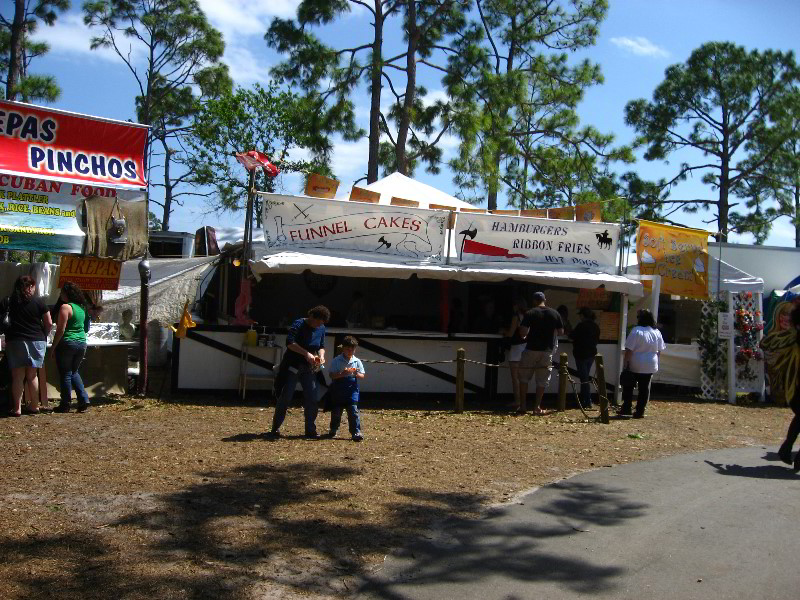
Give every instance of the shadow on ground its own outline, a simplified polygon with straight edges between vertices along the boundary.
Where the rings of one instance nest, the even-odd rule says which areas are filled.
[[[477,519],[487,498],[467,493],[437,493],[415,488],[397,489],[385,507],[391,515],[387,526],[368,521],[368,513],[380,507],[360,507],[349,494],[326,487],[326,482],[349,480],[360,472],[348,466],[325,466],[309,463],[278,465],[255,464],[230,471],[205,473],[202,482],[140,504],[139,508],[106,523],[62,534],[36,532],[21,539],[0,539],[0,554],[6,564],[27,565],[48,557],[57,570],[14,568],[11,587],[25,598],[212,598],[225,600],[261,594],[268,598],[273,583],[291,587],[300,593],[349,594],[362,582],[371,582],[371,590],[381,597],[396,598],[394,591],[375,580],[365,556],[386,553],[392,548],[409,548],[423,581],[476,580],[487,574],[499,572],[522,581],[551,580],[579,590],[602,589],[621,569],[595,566],[588,560],[556,558],[540,550],[543,538],[570,535],[588,527],[607,526],[640,516],[646,507],[629,501],[627,491],[562,482],[558,486],[563,495],[539,511],[551,516],[539,520],[535,514],[525,523],[506,529],[492,529],[502,511]],[[438,558],[441,545],[457,544],[460,558],[455,566]],[[293,517],[292,507],[310,504],[320,507],[313,518]],[[446,523],[447,538],[431,538],[432,523]],[[333,513],[333,499],[338,506],[348,507]],[[452,519],[453,514],[466,515],[471,518]]]
[[[416,588],[453,583],[467,584],[485,579],[500,578],[524,583],[550,582],[581,593],[593,593],[614,588],[614,579],[623,574],[623,568],[597,565],[585,557],[554,555],[542,547],[549,538],[582,535],[598,527],[611,527],[644,515],[647,505],[629,500],[629,490],[569,481],[565,481],[548,487],[556,493],[553,499],[541,506],[516,507],[514,519],[507,518],[509,507],[501,507],[489,512],[485,519],[449,521],[440,528],[441,533],[415,543],[396,555],[402,565],[401,571],[389,574],[388,580],[370,576],[361,590],[368,598],[404,599],[403,584],[409,583]]]

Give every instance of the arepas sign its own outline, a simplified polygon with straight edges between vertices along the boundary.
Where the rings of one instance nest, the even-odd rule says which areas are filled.
[[[108,120],[20,103],[0,100],[0,173],[63,181],[81,181],[96,185],[136,188],[147,187],[144,158],[148,129],[145,125]]]
[[[442,211],[311,198],[259,193],[263,206],[263,227],[267,249],[291,249],[314,248],[352,250],[419,260],[443,261],[445,235],[449,213]]]
[[[462,262],[512,262],[541,264],[546,266],[609,271],[616,268],[616,256],[620,230],[618,225],[606,223],[589,223],[472,213],[458,213],[454,229],[458,260]]]

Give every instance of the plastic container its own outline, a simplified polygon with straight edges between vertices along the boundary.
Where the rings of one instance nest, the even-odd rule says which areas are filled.
[[[253,346],[253,347],[257,345],[258,336],[257,331],[251,328],[245,332],[245,344],[248,346]]]

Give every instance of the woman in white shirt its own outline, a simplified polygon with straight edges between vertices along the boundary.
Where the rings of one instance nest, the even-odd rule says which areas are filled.
[[[638,386],[638,398],[634,418],[643,418],[645,407],[649,399],[650,391],[650,385],[653,374],[658,371],[658,359],[660,354],[666,347],[660,332],[655,327],[655,320],[650,310],[642,309],[637,312],[637,326],[633,328],[626,339],[625,348],[624,369],[629,370],[631,374],[623,384],[623,403],[619,415],[631,417],[632,411],[633,388]]]

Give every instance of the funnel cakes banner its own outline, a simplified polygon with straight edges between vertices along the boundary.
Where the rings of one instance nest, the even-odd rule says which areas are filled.
[[[708,231],[684,228],[644,221],[640,221],[637,236],[637,253],[640,275],[661,275],[661,293],[679,295],[684,297],[701,299],[708,297]],[[645,289],[651,289],[651,282],[643,281]]]
[[[614,224],[573,222],[568,221],[471,213],[458,213],[454,230],[457,258],[460,262],[499,262],[532,263],[553,267],[569,267],[576,270],[600,270],[609,272],[616,268],[616,258],[619,235],[619,226]]]
[[[314,248],[358,251],[417,260],[444,261],[443,253],[448,212],[405,207],[260,193],[263,205],[262,220],[267,249],[295,249]]]

